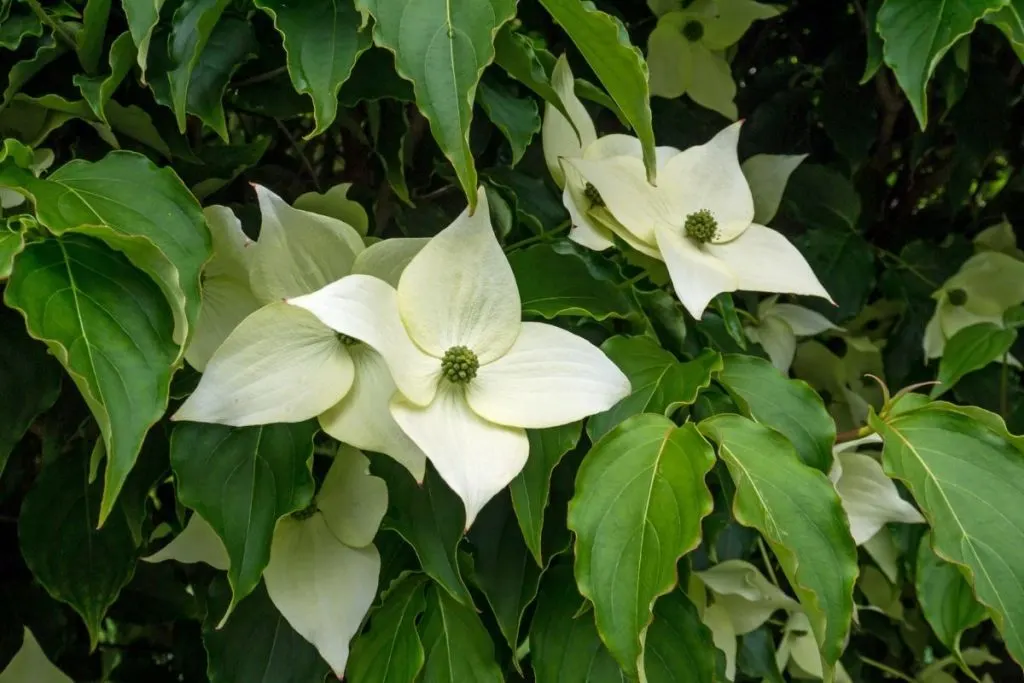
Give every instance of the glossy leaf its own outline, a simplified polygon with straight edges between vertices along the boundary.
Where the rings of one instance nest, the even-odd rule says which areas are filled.
[[[86,72],[91,73],[98,67],[102,52],[107,25],[110,13],[112,0],[88,0],[82,15],[82,27],[76,37],[78,45],[77,50],[79,61]]]
[[[158,22],[161,8],[166,0],[121,0],[122,7],[126,16],[130,32],[137,49],[137,61],[142,71],[143,81],[145,81],[149,50],[153,32]]]
[[[309,95],[312,100],[316,125],[307,137],[316,136],[326,130],[336,117],[339,90],[350,75],[359,55],[371,45],[369,31],[361,29],[361,17],[352,3],[335,0],[305,0],[296,3],[283,0],[256,0],[255,5],[270,15],[283,38],[288,57],[289,76],[297,92]]]
[[[432,585],[427,591],[426,609],[419,627],[426,658],[421,680],[425,683],[462,683],[470,680],[476,683],[500,683],[505,680],[494,658],[493,645],[488,633],[476,612],[471,608],[457,602],[445,591]]]
[[[114,40],[110,48],[108,58],[111,71],[107,76],[88,76],[80,74],[74,76],[73,81],[92,110],[102,121],[107,122],[106,106],[115,91],[129,72],[134,63],[137,50],[130,33],[126,32]]]
[[[724,366],[718,378],[745,415],[781,433],[791,442],[803,462],[824,472],[830,471],[833,456],[831,450],[836,438],[835,425],[817,393],[804,382],[786,378],[767,361],[755,357],[730,354],[724,357]]]
[[[824,474],[802,463],[791,445],[782,435],[738,415],[718,415],[700,423],[700,431],[718,444],[719,457],[725,462],[736,488],[733,510],[737,522],[760,531],[772,549],[807,615],[820,650],[827,681],[831,681],[836,663],[845,645],[853,613],[853,589],[858,570],[856,549],[837,494]]]
[[[0,226],[0,280],[5,280],[10,276],[15,258],[25,247],[25,239],[23,231],[13,229],[9,226]]]
[[[512,166],[518,164],[535,134],[540,131],[541,121],[536,102],[530,98],[517,96],[509,87],[501,83],[490,83],[486,80],[481,82],[478,93],[478,101],[488,117],[507,139],[512,151]]]
[[[271,543],[277,521],[285,515],[305,507],[312,498],[314,486],[308,463],[312,455],[315,423],[304,423],[235,428],[212,424],[182,423],[175,428],[171,442],[171,463],[176,479],[178,500],[198,512],[213,528],[224,544],[231,562],[228,574],[233,596],[225,617],[256,587],[269,560]]]
[[[354,641],[346,673],[353,683],[413,683],[422,669],[425,661],[425,654],[415,623],[426,607],[425,591],[428,584],[425,575],[411,575],[403,577],[385,593],[381,607],[372,614],[369,628]]]
[[[222,100],[229,81],[241,64],[254,56],[257,50],[257,43],[250,23],[240,18],[226,17],[220,20],[213,29],[190,75],[186,96],[186,111],[199,117],[201,121],[218,134],[225,143],[229,142],[226,117]]]
[[[988,616],[984,606],[978,603],[970,586],[958,567],[943,560],[932,549],[932,534],[923,535],[918,549],[915,576],[915,589],[923,615],[940,641],[961,660],[960,639],[964,631],[982,622]]]
[[[586,456],[577,475],[576,493],[569,507],[568,525],[576,535],[575,574],[581,593],[593,603],[599,633],[622,668],[629,674],[644,676],[643,644],[656,598],[667,593],[676,585],[676,561],[700,543],[702,519],[712,511],[713,503],[704,479],[715,463],[712,449],[692,424],[679,428],[664,416],[647,414],[630,418],[604,436]]]
[[[940,383],[932,388],[931,397],[936,398],[953,388],[962,377],[970,373],[981,369],[990,363],[998,361],[1005,361],[1006,355],[1016,340],[1017,334],[1014,329],[1007,329],[993,323],[987,322],[971,325],[960,330],[947,341],[939,366],[937,381]]]
[[[123,256],[102,243],[78,234],[32,243],[18,257],[5,293],[5,303],[24,314],[30,335],[45,342],[70,375],[99,425],[108,458],[98,520],[104,524],[137,458],[147,432],[167,408],[172,367],[178,350],[171,338],[173,327],[171,312],[156,285]]]
[[[166,74],[170,104],[180,131],[186,132],[186,113],[195,68],[223,12],[230,3],[230,0],[185,0],[174,12],[167,44],[169,70]]]
[[[528,87],[556,109],[569,120],[569,115],[561,98],[551,84],[550,75],[538,53],[538,48],[532,39],[505,26],[497,34],[495,40],[495,62],[511,76]]]
[[[716,680],[716,651],[710,631],[701,620],[696,607],[682,590],[675,590],[659,598],[654,608],[654,620],[648,632],[645,646],[646,674],[648,683],[706,683]]]

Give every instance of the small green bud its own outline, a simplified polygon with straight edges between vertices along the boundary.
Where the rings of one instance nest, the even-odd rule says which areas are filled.
[[[712,241],[717,234],[718,230],[717,222],[709,210],[703,209],[687,216],[685,220],[684,227],[686,236],[699,243],[707,243]]]
[[[479,361],[477,355],[466,346],[453,346],[446,351],[442,359],[442,372],[445,378],[456,384],[466,384],[475,377],[479,368]]]
[[[584,189],[584,195],[590,205],[590,208],[602,208],[606,206],[603,199],[595,186],[588,182]]]
[[[698,42],[703,38],[704,32],[704,28],[702,23],[696,20],[690,20],[683,26],[681,31],[683,36],[690,42]]]
[[[295,512],[291,513],[291,517],[296,520],[301,521],[308,519],[318,512],[319,512],[319,508],[317,506],[315,498],[308,506]]]
[[[968,293],[963,289],[958,288],[948,291],[948,300],[951,305],[959,307],[965,305],[968,299]]]

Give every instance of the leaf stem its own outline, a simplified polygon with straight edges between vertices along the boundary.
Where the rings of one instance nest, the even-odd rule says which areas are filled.
[[[781,588],[774,569],[771,563],[768,552],[762,537],[758,534],[757,541],[758,547],[770,579],[771,581],[776,587]]]
[[[905,674],[882,663],[859,654],[859,659],[865,664],[877,669],[903,681],[907,681],[909,683],[915,683],[915,679]]]
[[[310,177],[316,190],[320,193],[321,187],[316,172],[309,159],[305,154],[295,138],[283,123],[279,119],[275,118],[274,120],[278,127],[285,136],[298,156],[304,168]]]
[[[538,235],[533,236],[506,246],[504,250],[506,253],[516,249],[542,242],[547,241],[550,237],[567,229],[571,226],[570,221],[566,221],[551,230]]]
[[[256,84],[270,80],[287,71],[287,66],[283,65],[281,66],[251,77],[231,84],[231,87],[238,88]]]
[[[43,23],[51,27],[55,35],[67,43],[72,50],[78,50],[78,45],[76,39],[61,23],[57,21],[47,14],[40,4],[38,0],[26,0],[32,10]]]
[[[837,445],[865,437],[873,433],[873,430],[867,426],[853,429],[838,433],[836,437],[836,443]]]

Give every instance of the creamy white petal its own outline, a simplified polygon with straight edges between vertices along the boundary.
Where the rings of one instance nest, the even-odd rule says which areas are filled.
[[[787,374],[792,363],[796,349],[796,336],[790,326],[781,318],[771,316],[761,319],[761,323],[756,329],[756,340],[765,350],[768,354],[774,367],[782,373]]]
[[[732,76],[731,68],[723,52],[710,50],[703,45],[696,45],[691,51],[693,63],[693,78],[686,94],[698,104],[721,114],[728,119],[735,121],[739,115],[734,101],[737,90],[736,84]]]
[[[984,307],[983,312],[979,313],[979,307],[955,306],[950,303],[947,298],[939,304],[939,322],[942,333],[947,341],[961,330],[972,325],[985,322],[1002,326],[1002,310],[993,310],[988,306]]]
[[[730,681],[735,680],[737,649],[737,635],[731,623],[728,612],[720,605],[716,603],[711,605],[704,610],[702,620],[712,633],[713,643],[725,655],[725,678]]]
[[[225,571],[229,568],[230,560],[223,542],[206,520],[197,513],[193,513],[182,532],[158,552],[142,559],[147,562],[155,563],[171,560],[186,564],[204,563],[216,569]]]
[[[368,458],[352,446],[341,445],[316,498],[316,505],[331,531],[342,543],[355,548],[369,546],[375,537],[388,506],[388,492],[384,480],[370,474]]]
[[[303,521],[287,517],[279,521],[273,537],[270,560],[263,575],[271,600],[295,631],[315,646],[339,679],[343,675],[349,652],[350,641],[359,630],[376,594],[380,564],[379,554],[374,547],[352,548],[342,543],[331,531],[323,515],[318,513]]]
[[[584,106],[575,93],[575,81],[566,57],[562,54],[556,63],[551,76],[551,83],[571,119],[572,123],[550,103],[546,103],[542,129],[542,144],[545,160],[552,178],[559,187],[564,187],[565,181],[560,159],[565,158],[573,158],[581,156],[583,152],[597,137],[594,124]]]
[[[751,157],[742,163],[741,168],[748,182],[753,198],[755,211],[753,221],[766,226],[776,214],[790,176],[808,155],[781,155],[759,154]]]
[[[898,578],[898,569],[899,551],[895,544],[891,531],[887,528],[882,528],[873,536],[861,545],[891,583],[895,583]]]
[[[738,42],[754,21],[774,17],[780,14],[781,10],[772,4],[756,2],[752,0],[717,0],[718,12],[705,23],[704,30],[703,42],[713,49],[724,49]]]
[[[821,314],[804,307],[792,304],[775,304],[767,315],[779,318],[787,323],[796,336],[813,336],[829,330],[839,330],[839,328]]]
[[[397,389],[386,363],[381,355],[366,345],[359,344],[348,347],[356,369],[351,389],[339,403],[319,416],[320,425],[325,432],[338,440],[364,450],[387,454],[407,468],[419,483],[423,480],[425,465],[425,455],[401,429],[390,414],[389,403]]]
[[[352,227],[336,219],[293,208],[268,189],[255,184],[262,217],[261,230],[257,243],[251,247],[252,259],[250,270],[250,281],[253,291],[262,302],[266,303],[309,293],[350,273],[356,256],[363,248],[361,237]]]
[[[736,635],[743,635],[763,625],[774,612],[780,609],[791,611],[800,609],[799,603],[784,593],[761,574],[759,570],[751,564],[740,560],[728,560],[715,565],[705,571],[694,573],[715,595],[715,603],[726,610]]]
[[[25,626],[23,633],[23,641],[21,647],[0,674],[0,683],[74,683],[72,679],[61,671],[49,660],[30,630]]]
[[[308,192],[298,197],[294,203],[294,208],[338,219],[354,228],[360,235],[365,236],[368,231],[369,220],[366,212],[362,205],[346,196],[353,183],[342,183],[330,188],[326,193]]]
[[[301,421],[315,417],[341,400],[352,383],[354,369],[350,356],[335,332],[306,310],[282,302],[265,306],[248,317],[232,332],[210,360],[197,388],[171,419],[242,426]]]
[[[638,158],[621,156],[604,159],[582,159],[566,160],[566,164],[576,169],[588,183],[594,186],[608,210],[623,226],[639,240],[651,244],[655,244],[655,227],[659,222],[681,225],[686,217],[678,214],[667,200],[665,194],[648,182],[643,162]]]
[[[893,481],[886,476],[880,464],[872,457],[864,454],[854,452],[837,455],[843,471],[836,485],[843,507],[850,521],[852,535],[858,545],[867,541],[889,522],[914,523],[925,523],[924,519],[915,507],[901,497]]]
[[[723,244],[710,244],[706,246],[708,252],[723,263],[737,278],[737,289],[752,291],[786,293],[818,296],[832,301],[830,297],[799,250],[780,233],[754,223],[741,235],[733,241]]]
[[[549,324],[525,322],[518,338],[506,355],[495,361],[480,367],[476,378],[467,385],[466,398],[471,408],[485,419],[503,425],[527,428],[545,428],[569,423],[608,409],[630,394],[631,388],[628,378],[600,349],[581,337]]]
[[[584,150],[583,158],[597,160],[621,156],[630,156],[643,160],[643,154],[642,145],[637,137],[623,134],[609,134],[599,138]],[[671,158],[680,153],[679,149],[668,146],[656,146],[655,153],[657,166],[660,170]]]
[[[398,284],[398,299],[401,318],[414,342],[428,353],[439,358],[452,346],[467,346],[485,363],[499,357],[511,346],[519,332],[521,317],[521,303],[514,275],[491,226],[486,194],[482,187],[478,190],[478,207],[472,215],[468,208],[450,225],[433,238],[407,266]]]
[[[252,247],[255,243],[245,234],[239,220],[230,208],[219,205],[212,205],[203,210],[204,217],[210,230],[213,256],[204,269],[204,279],[215,278],[225,276],[238,281],[248,281],[249,265],[252,258]]]
[[[603,251],[614,246],[614,242],[611,237],[611,232],[606,230],[588,216],[585,206],[581,208],[576,201],[576,193],[572,192],[568,183],[563,190],[562,201],[569,214],[572,227],[568,235],[570,240],[590,249],[598,251]],[[581,199],[585,201],[580,192]]]
[[[746,230],[753,220],[754,212],[753,197],[739,163],[737,149],[742,121],[722,130],[706,144],[689,148],[672,158],[658,176],[659,187],[670,204],[670,212],[673,216],[672,225],[682,226],[687,216],[701,210],[709,210],[719,225],[716,241],[726,242],[735,238]]]
[[[400,391],[415,404],[426,405],[431,401],[436,391],[441,369],[441,361],[424,353],[411,339],[399,315],[396,290],[380,279],[366,275],[352,275],[331,284],[311,294],[290,300],[290,304],[310,312],[329,328],[366,343],[383,356]]]
[[[421,448],[445,482],[463,501],[466,511],[466,526],[467,530],[483,506],[512,480],[522,469],[528,457],[529,445],[525,430],[501,426],[483,419],[470,408],[459,388],[444,384],[429,407],[418,407],[398,396],[392,401],[391,411],[399,425]]]
[[[720,293],[734,291],[738,288],[736,276],[717,259],[699,247],[691,240],[678,233],[678,229],[663,225],[657,231],[658,243],[662,257],[669,271],[676,295],[694,318],[700,319],[711,300]]]
[[[674,99],[686,93],[693,83],[695,73],[693,55],[695,45],[682,35],[679,15],[672,13],[661,18],[648,38],[648,49],[647,58],[650,74],[650,95]]]
[[[352,270],[352,274],[364,274],[373,276],[385,281],[393,287],[397,287],[401,275],[405,268],[429,241],[429,238],[389,238],[373,244],[368,247],[356,257]]]
[[[783,636],[776,659],[780,669],[785,669],[788,663],[790,668],[795,667],[801,678],[811,678],[821,680],[823,676],[823,669],[819,647],[811,630],[809,620],[803,612],[794,612],[784,629]],[[853,683],[841,662],[836,662],[834,683]]]

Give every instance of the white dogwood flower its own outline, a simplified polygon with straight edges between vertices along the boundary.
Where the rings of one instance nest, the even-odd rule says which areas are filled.
[[[467,528],[485,503],[509,483],[524,466],[529,449],[525,428],[544,428],[568,423],[607,409],[630,393],[629,379],[599,349],[586,340],[552,325],[521,321],[521,304],[513,272],[492,230],[485,192],[480,188],[476,213],[464,212],[410,261],[395,289],[377,278],[353,275],[288,303],[310,312],[335,331],[367,343],[385,358],[399,391],[391,402],[391,413],[404,431],[423,451],[445,481],[464,500]]]
[[[427,240],[397,238],[365,247],[357,231],[340,220],[293,208],[267,189],[256,186],[263,219],[259,241],[250,242],[229,208],[212,206],[205,212],[214,238],[215,255],[204,275],[204,303],[195,339],[186,354],[193,366],[205,371],[198,387],[171,419],[240,426],[303,421],[317,416],[324,431],[337,439],[361,449],[385,453],[406,466],[418,481],[424,476],[425,456],[391,418],[387,406],[395,387],[384,361],[373,349],[336,333],[308,312],[282,300],[308,293],[355,271],[397,281],[398,273]]]
[[[802,255],[782,234],[754,222],[755,208],[751,191],[738,161],[737,148],[741,123],[726,128],[707,143],[677,153],[659,167],[657,187],[649,184],[642,161],[630,155],[598,160],[578,159],[565,161],[581,173],[599,200],[636,243],[644,245],[643,251],[666,262],[678,298],[695,318],[700,318],[709,302],[720,293],[742,290],[813,295],[832,300]]]
[[[784,374],[788,372],[795,355],[798,337],[810,337],[829,330],[840,330],[832,322],[817,312],[794,304],[778,303],[778,296],[772,296],[763,300],[758,304],[756,325],[745,325],[744,330],[747,337],[764,348],[775,367]]]

